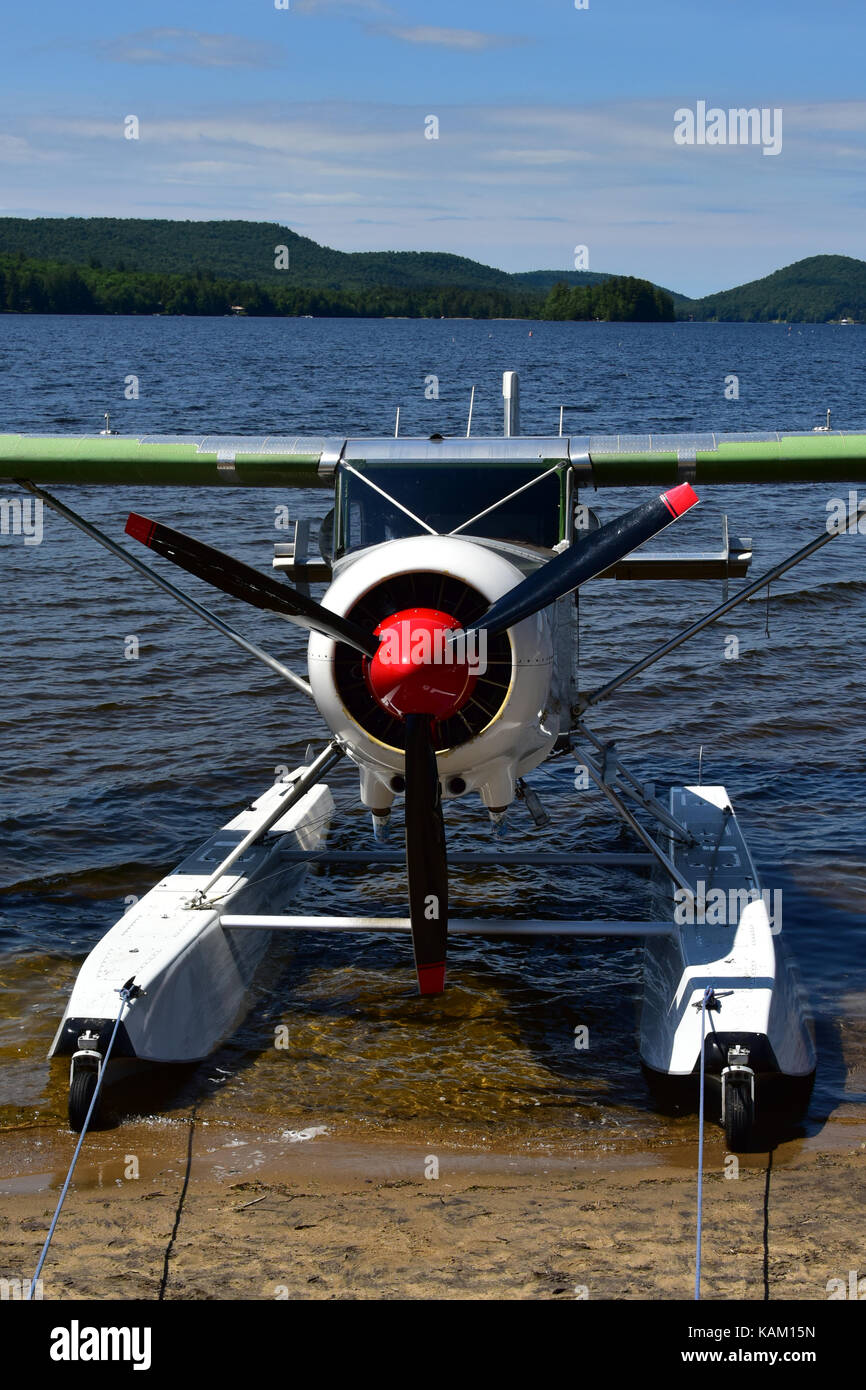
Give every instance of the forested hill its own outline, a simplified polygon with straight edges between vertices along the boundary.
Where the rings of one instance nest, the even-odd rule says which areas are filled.
[[[222,313],[239,304],[249,313],[500,317],[619,318],[633,309],[635,317],[669,317],[671,300],[677,317],[707,320],[821,322],[848,318],[866,322],[866,262],[842,255],[816,255],[746,285],[693,300],[646,282],[598,271],[537,270],[512,274],[461,256],[436,252],[343,252],[321,245],[277,223],[234,220],[208,221],[120,218],[0,218],[0,312]]]
[[[845,317],[860,321],[866,320],[866,262],[851,257],[838,255],[820,255],[801,260],[759,280],[678,306],[681,317],[723,321],[750,321],[827,322]]]
[[[342,252],[321,245],[278,224],[240,221],[177,221],[157,219],[81,218],[0,218],[0,255],[23,255],[29,260],[112,271],[167,275],[205,274],[218,279],[263,283],[290,280],[297,288],[362,291],[376,288],[494,290],[514,295],[543,296],[560,280],[572,286],[597,284],[611,277],[611,272],[544,270],[511,274],[462,256],[436,252]],[[287,247],[290,275],[275,266],[277,246]]]
[[[673,319],[673,301],[647,282],[612,276],[600,284],[572,287],[556,285],[548,297],[490,289],[390,287],[373,286],[367,289],[304,288],[292,282],[291,276],[276,284],[218,278],[200,270],[190,274],[162,275],[27,259],[21,254],[0,254],[0,313],[221,315],[230,313],[258,316],[473,318],[595,318],[624,320]]]
[[[362,290],[378,287],[433,288],[445,286],[512,291],[518,288],[508,273],[460,256],[434,252],[387,252],[345,253],[321,245],[278,224],[240,221],[177,221],[153,219],[79,218],[5,218],[0,218],[0,253],[22,253],[29,259],[104,269],[168,275],[186,275],[201,271],[216,278],[264,283],[291,280],[296,287]],[[277,247],[288,248],[288,270],[277,268]]]
[[[0,311],[29,312],[221,314],[238,305],[246,314],[447,317],[538,317],[546,314],[547,301],[551,301],[551,317],[627,317],[633,302],[637,315],[658,313],[651,296],[638,301],[632,289],[620,287],[620,277],[596,271],[538,271],[513,275],[464,257],[439,252],[338,252],[275,223],[175,221],[154,219],[64,218],[0,218]],[[552,288],[564,281],[573,295],[566,305]],[[590,294],[608,283],[614,288],[602,300]]]
[[[515,272],[510,277],[511,281],[534,292],[548,293],[556,284],[564,283],[572,287],[579,286],[596,285],[610,278],[611,273],[573,270],[569,271],[539,270],[527,272]]]

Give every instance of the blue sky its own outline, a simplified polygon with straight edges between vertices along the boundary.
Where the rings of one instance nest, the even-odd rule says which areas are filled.
[[[3,16],[4,81],[0,95],[0,215],[88,215],[275,220],[338,249],[433,249],[457,252],[510,270],[569,267],[577,244],[588,247],[590,268],[642,275],[693,295],[743,282],[802,257],[826,251],[861,256],[866,252],[866,113],[864,0],[594,0],[579,11],[572,0],[491,3],[481,0],[291,0],[287,10],[268,0],[120,4],[90,0],[85,8],[44,0]],[[782,151],[767,157],[759,145],[676,145],[674,112],[702,102],[722,110],[744,107],[782,110]],[[124,139],[125,116],[139,118],[140,139]],[[438,117],[439,139],[425,139],[425,117]]]

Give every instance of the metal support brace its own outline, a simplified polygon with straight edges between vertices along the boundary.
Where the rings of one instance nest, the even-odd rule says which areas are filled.
[[[767,587],[783,574],[844,532],[842,527],[837,531],[829,531],[825,528],[818,536],[783,561],[749,584],[645,657],[632,665],[604,685],[580,697],[578,710],[582,713],[588,708],[611,694],[737,606]],[[866,517],[866,500],[850,510],[844,530],[856,529],[860,518]]]
[[[689,899],[694,903],[695,895],[693,887],[678,869],[672,859],[665,853],[624,804],[617,792],[605,782],[601,770],[588,755],[584,755],[585,764],[590,775],[619,815],[645,845],[673,881],[688,894]]]
[[[514,852],[509,849],[505,851],[450,852],[448,856],[449,868],[468,868],[491,867],[508,869],[516,865],[524,864],[542,868],[548,867],[569,868],[578,866],[611,867],[639,870],[650,868],[655,861],[651,855],[640,853],[583,852]],[[397,867],[404,865],[406,855],[402,849],[368,851],[284,850],[283,858],[288,862],[303,862],[318,863],[328,866],[368,866],[379,865]]]
[[[312,700],[312,690],[308,682],[240,634],[149,566],[127,551],[73,510],[36,485],[26,480],[16,478],[15,483],[38,498],[77,528],[184,606],[248,653],[254,656]]]
[[[604,754],[601,770],[607,784],[614,785],[617,778],[623,784],[622,792],[640,805],[649,814],[671,831],[675,839],[686,845],[696,844],[695,837],[660,804],[624,766],[618,755],[611,755],[616,744],[604,742],[579,719],[575,730],[593,744],[596,750]]]
[[[241,840],[220,864],[189,904],[189,908],[204,909],[214,906],[207,897],[209,891],[238,859],[254,844],[314,786],[321,780],[343,755],[344,750],[336,739],[331,741],[312,763],[286,784],[286,794]]]
[[[676,929],[669,921],[631,921],[598,919],[583,921],[515,920],[510,919],[451,919],[448,925],[449,935],[476,935],[486,937],[533,937],[556,936],[591,937],[655,937],[672,935]],[[388,932],[411,933],[411,918],[260,915],[227,913],[219,919],[224,930],[234,930]]]

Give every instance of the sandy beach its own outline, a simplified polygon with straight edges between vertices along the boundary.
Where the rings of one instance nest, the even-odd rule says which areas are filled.
[[[384,1299],[539,1300],[551,1299],[668,1300],[691,1298],[693,1290],[696,1194],[696,1146],[680,1145],[673,1152],[599,1155],[450,1151],[427,1153],[413,1145],[342,1138],[309,1130],[242,1133],[192,1114],[181,1120],[133,1123],[90,1136],[43,1271],[43,1299],[161,1300]],[[818,1135],[738,1159],[737,1177],[720,1133],[708,1128],[705,1157],[703,1297],[718,1300],[827,1300],[829,1279],[844,1279],[863,1264],[862,1228],[851,1219],[866,1203],[866,1127],[853,1115],[836,1115]],[[34,1269],[75,1140],[69,1133],[31,1128],[6,1135],[0,1201],[3,1275],[24,1278]]]

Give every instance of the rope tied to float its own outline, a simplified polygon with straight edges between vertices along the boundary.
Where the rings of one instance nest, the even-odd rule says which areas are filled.
[[[708,1010],[718,1009],[719,1005],[713,987],[707,986],[700,1002],[701,1019],[700,1081],[699,1100],[699,1130],[696,1245],[695,1284],[694,1301],[700,1301],[702,1237],[703,1158],[705,1091],[705,1061],[706,1015]]]
[[[34,1299],[40,1274],[46,1258],[72,1178],[82,1146],[99,1098],[106,1069],[126,1007],[143,992],[133,982],[135,977],[131,977],[124,986],[116,991],[120,996],[121,1003],[105,1053],[101,1061],[97,1081],[85,1119],[38,1262],[34,1275],[30,1282],[28,1301]]]

